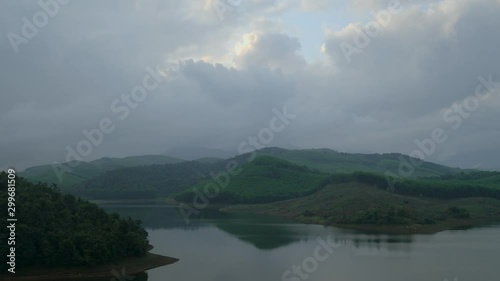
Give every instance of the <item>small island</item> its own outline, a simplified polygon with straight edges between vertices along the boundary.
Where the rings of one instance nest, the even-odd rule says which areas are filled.
[[[261,204],[240,204],[222,207],[222,211],[260,214],[290,218],[299,222],[310,224],[318,224],[385,234],[430,234],[453,229],[462,229],[493,224],[500,222],[500,200],[478,197],[454,199],[442,199],[407,196],[393,193],[368,184],[356,182],[331,184],[308,196],[276,202]]]
[[[14,243],[0,243],[0,253],[11,253],[10,258],[3,254],[0,266],[1,272],[0,276],[2,280],[57,280],[111,278],[125,274],[130,275],[137,274],[149,269],[174,263],[178,259],[149,253],[152,248],[148,240],[148,233],[141,227],[140,222],[127,218],[122,218],[116,214],[108,214],[96,205],[71,195],[61,193],[55,185],[49,186],[43,183],[33,184],[21,178],[16,178],[15,204],[17,221],[13,222],[16,235]],[[7,174],[1,171],[0,178],[2,190],[7,190]],[[7,206],[7,193],[3,192],[0,196],[1,206]],[[0,237],[8,237],[8,229],[4,227],[0,231]],[[2,212],[0,219],[7,222],[6,213]]]

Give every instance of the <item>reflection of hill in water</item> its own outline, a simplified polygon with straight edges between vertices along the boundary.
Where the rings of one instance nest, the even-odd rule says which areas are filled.
[[[132,280],[137,281],[147,281],[148,279],[148,274],[146,272],[142,272],[144,273],[141,273],[137,275],[133,276],[135,278]]]
[[[104,278],[98,278],[78,279],[74,279],[72,280],[92,281],[142,281],[148,281],[148,276],[147,272],[143,272],[138,274],[132,275],[122,275],[121,271],[116,269],[116,273],[114,273],[112,277]],[[47,281],[52,281],[50,280],[44,280]]]
[[[271,250],[286,246],[302,240],[325,238],[330,234],[335,243],[342,247],[347,248],[374,250],[383,250],[393,252],[410,252],[413,239],[412,235],[397,235],[367,234],[359,231],[313,225],[299,224],[286,219],[260,215],[235,213],[226,213],[211,209],[203,210],[200,215],[191,217],[188,225],[184,220],[176,207],[168,206],[142,205],[107,205],[102,207],[108,212],[115,212],[123,216],[141,220],[143,227],[154,230],[161,229],[180,229],[188,231],[195,231],[201,228],[213,226],[244,242],[248,243],[261,250]]]
[[[276,218],[244,214],[232,214],[226,213],[225,218],[212,220],[211,223],[221,230],[232,235],[240,240],[251,244],[257,248],[263,250],[269,250],[279,248],[307,238],[307,233],[300,233],[290,226],[289,222],[282,220],[284,219]]]
[[[221,212],[211,209],[203,210],[200,215],[190,217],[190,224],[186,224],[176,207],[166,206],[122,205],[107,205],[103,208],[108,212],[115,212],[123,216],[141,220],[143,227],[154,230],[159,229],[172,229],[195,230],[204,227],[214,226],[223,231],[243,241],[251,244],[260,249],[273,249],[287,245],[306,237],[306,235],[299,235],[283,224],[284,220],[280,218],[275,218],[263,216],[244,214],[236,214]]]

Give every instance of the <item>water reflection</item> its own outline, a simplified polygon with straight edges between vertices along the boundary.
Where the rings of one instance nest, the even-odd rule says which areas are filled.
[[[104,205],[103,208],[109,212],[115,212],[121,215],[141,220],[144,227],[151,230],[172,229],[189,230],[193,231],[202,228],[214,227],[260,250],[272,250],[302,241],[332,235],[335,242],[345,247],[374,249],[379,250],[383,248],[388,251],[398,251],[407,252],[411,250],[410,245],[413,240],[412,235],[399,235],[365,234],[360,231],[335,228],[316,225],[302,225],[288,219],[252,214],[234,213],[221,212],[214,209],[205,210],[195,219],[191,218],[190,223],[186,223],[176,208],[171,206],[131,205]]]
[[[123,277],[120,273],[114,274],[113,273],[113,277],[103,278],[87,278],[81,281],[148,281],[149,277],[147,272],[143,272],[138,274],[130,275],[123,275]],[[53,281],[47,279],[44,281]],[[74,281],[75,279],[73,279],[70,281]],[[58,279],[57,281],[62,281]],[[82,279],[77,279],[75,280],[80,280]]]
[[[148,279],[148,273],[144,272],[133,276],[133,281],[147,281]],[[117,281],[121,281],[123,280],[119,280]]]
[[[151,243],[155,246],[154,253],[171,256],[181,259],[178,263],[148,271],[149,276],[141,276],[142,280],[154,281],[175,280],[247,281],[260,280],[282,280],[283,273],[290,269],[295,265],[302,265],[307,258],[313,256],[318,244],[317,238],[330,239],[338,246],[327,260],[318,264],[318,268],[309,274],[308,281],[342,280],[359,281],[393,281],[452,280],[456,275],[461,280],[489,281],[498,279],[498,254],[500,250],[500,227],[495,227],[465,231],[447,231],[432,235],[384,235],[317,225],[305,225],[281,219],[243,214],[232,214],[209,211],[187,225],[174,208],[168,207],[133,206],[106,206],[106,210],[142,220],[149,233]]]

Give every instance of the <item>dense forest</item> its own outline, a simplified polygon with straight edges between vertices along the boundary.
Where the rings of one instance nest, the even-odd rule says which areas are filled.
[[[16,267],[38,267],[93,266],[117,260],[124,257],[141,256],[146,254],[148,246],[147,232],[140,225],[139,221],[121,218],[116,214],[108,214],[96,205],[70,195],[60,193],[57,187],[44,184],[33,184],[18,176],[16,180],[16,194],[15,198],[16,218],[16,240],[21,242],[16,244]],[[5,211],[0,212],[0,220],[5,222],[7,213],[7,176],[6,172],[0,172],[0,205],[4,207]],[[7,262],[6,264],[7,243],[1,242],[0,249],[2,255],[0,266],[1,272],[6,272]],[[7,234],[7,228],[3,227],[0,230],[0,237],[4,238]]]
[[[500,172],[489,172],[479,171],[477,172],[463,173],[444,175],[438,178],[414,179],[392,178],[378,174],[363,172],[356,172],[349,174],[339,174],[331,175],[325,182],[325,184],[332,183],[345,183],[354,181],[376,186],[380,188],[392,191],[398,194],[445,199],[476,197],[486,197],[500,199]]]
[[[189,187],[200,181],[208,178],[210,172],[217,169],[216,165],[209,163],[203,163],[194,161],[161,165],[152,165],[118,169],[109,171],[66,190],[68,192],[77,196],[92,199],[149,199],[161,197],[166,197]]]

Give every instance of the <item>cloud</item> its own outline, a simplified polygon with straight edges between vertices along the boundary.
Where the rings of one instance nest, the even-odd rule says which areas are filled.
[[[323,11],[327,10],[337,3],[334,2],[336,1],[328,0],[301,0],[301,6],[303,10],[308,11]]]
[[[238,143],[268,125],[273,109],[285,106],[298,117],[270,145],[290,147],[327,147],[350,152],[398,152],[409,153],[415,149],[415,139],[428,138],[435,127],[443,127],[449,135],[449,140],[429,159],[454,165],[477,165],[466,162],[471,154],[494,155],[483,163],[484,167],[498,165],[500,149],[493,144],[500,128],[493,120],[499,120],[500,99],[496,93],[467,118],[459,130],[453,131],[441,116],[444,111],[475,92],[479,76],[491,75],[500,82],[500,62],[498,29],[500,4],[497,0],[463,1],[428,1],[423,4],[404,4],[402,12],[392,15],[390,23],[348,62],[340,46],[343,42],[355,46],[357,37],[375,17],[370,15],[365,21],[353,20],[341,27],[326,29],[323,49],[324,61],[309,62],[304,59],[302,37],[289,31],[296,24],[290,12],[303,13],[297,5],[307,10],[316,10],[331,2],[315,1],[273,1],[255,0],[243,1],[221,21],[208,0],[186,1],[141,0],[132,2],[112,1],[104,3],[100,1],[71,2],[15,55],[6,36],[0,37],[0,81],[2,96],[0,107],[0,167],[14,166],[21,167],[64,160],[66,145],[74,146],[82,137],[81,130],[95,128],[102,117],[116,118],[110,107],[111,102],[141,83],[147,66],[175,64],[176,70],[136,108],[124,122],[116,122],[117,127],[86,160],[107,156],[121,156],[164,152],[171,147],[188,144],[235,151]],[[33,1],[8,1],[0,5],[0,33],[20,32],[24,16],[30,16],[40,8]],[[388,8],[384,0],[373,6],[356,8],[361,13]],[[306,21],[303,28],[305,33],[322,27]]]
[[[291,71],[296,71],[304,68],[306,64],[305,59],[299,54],[301,46],[299,40],[296,38],[290,37],[284,34],[275,33],[271,34],[265,34],[253,32],[244,35],[242,43],[236,44],[236,53],[237,57],[235,59],[236,65],[244,68],[255,67],[264,67],[275,70],[279,69],[279,70],[288,72]]]

